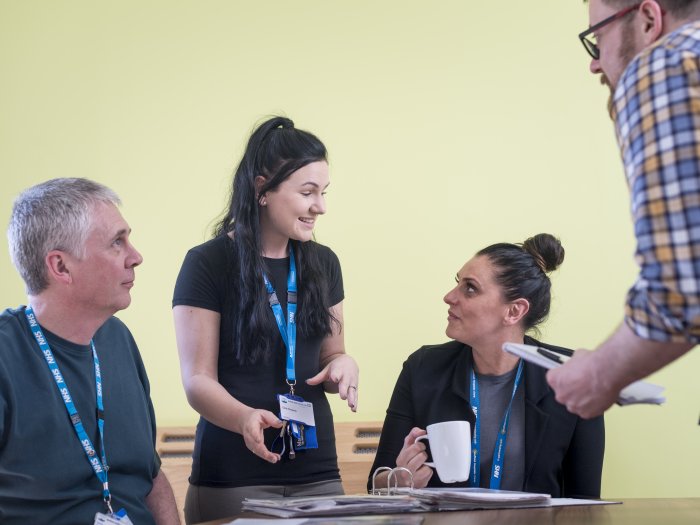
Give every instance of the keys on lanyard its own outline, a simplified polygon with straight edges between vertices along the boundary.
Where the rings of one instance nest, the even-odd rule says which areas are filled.
[[[314,412],[312,403],[304,401],[304,399],[298,396],[289,394],[278,395],[279,409],[279,417],[284,423],[286,428],[282,431],[276,441],[287,436],[289,444],[290,458],[292,457],[291,451],[306,450],[304,449],[318,448],[316,433]]]
[[[291,460],[296,459],[296,450],[307,448],[306,433],[306,426],[302,423],[284,420],[279,436],[275,440],[271,448],[274,452],[278,442],[280,443],[280,449],[278,453],[283,456],[288,446],[289,451],[288,455]]]

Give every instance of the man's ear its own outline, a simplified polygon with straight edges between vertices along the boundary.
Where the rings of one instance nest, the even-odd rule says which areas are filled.
[[[66,253],[60,250],[51,250],[46,256],[45,260],[48,276],[50,281],[55,281],[64,284],[70,284],[72,280]]]
[[[530,305],[527,299],[519,298],[509,304],[504,321],[504,325],[511,326],[517,324],[522,320],[529,310]]]
[[[663,18],[664,14],[660,5],[654,0],[643,0],[638,10],[639,22],[641,25],[641,31],[640,35],[644,46],[650,45],[661,37],[663,33]]]

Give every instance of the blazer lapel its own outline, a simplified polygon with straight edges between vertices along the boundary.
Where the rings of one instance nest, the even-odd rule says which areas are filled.
[[[536,460],[543,444],[548,422],[550,416],[541,410],[538,406],[540,402],[550,391],[543,375],[536,365],[529,363],[525,363],[524,374],[525,398],[525,460],[524,489],[526,487]]]
[[[472,359],[471,348],[463,344],[463,348],[458,357],[455,361],[455,365],[452,372],[452,390],[454,394],[468,401],[469,401],[469,385],[468,372],[471,368],[472,364]]]
[[[468,422],[469,420],[472,436],[474,432],[474,426],[476,419],[471,408],[469,396],[469,372],[472,366],[472,350],[468,345],[463,345],[463,348],[455,362],[454,368],[452,372],[452,393],[463,399],[466,407],[469,407]]]

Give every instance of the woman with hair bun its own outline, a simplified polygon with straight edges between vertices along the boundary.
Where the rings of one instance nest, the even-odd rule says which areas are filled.
[[[185,504],[186,523],[208,521],[238,514],[245,497],[320,496],[342,494],[335,447],[333,419],[325,392],[338,393],[355,412],[358,398],[358,366],[345,352],[343,326],[343,285],[340,264],[332,250],[313,241],[314,224],[326,210],[325,195],[329,180],[326,148],[314,134],[297,129],[288,118],[274,117],[262,123],[252,134],[234,177],[229,205],[215,230],[213,239],[188,251],[175,286],[173,309],[183,384],[190,404],[201,416],[196,433],[192,472]]]
[[[540,342],[525,334],[535,329],[549,314],[551,282],[547,274],[563,263],[564,250],[559,241],[550,234],[539,234],[520,244],[498,243],[482,249],[460,269],[456,276],[456,286],[443,298],[449,307],[446,334],[453,341],[438,345],[424,346],[407,358],[397,381],[387,412],[377,454],[370,475],[380,466],[401,466],[411,471],[415,488],[446,486],[425,463],[428,458],[424,441],[415,442],[429,424],[453,420],[468,420],[472,430],[472,464],[468,481],[449,486],[466,486],[545,493],[554,497],[599,498],[604,450],[604,418],[584,420],[570,413],[556,401],[546,381],[544,369],[502,351],[504,342],[526,343],[567,355],[573,351]],[[399,485],[410,485],[410,476],[403,471],[396,471]],[[377,476],[377,486],[386,486],[387,476],[385,471]],[[500,459],[494,452],[499,447],[506,450]]]

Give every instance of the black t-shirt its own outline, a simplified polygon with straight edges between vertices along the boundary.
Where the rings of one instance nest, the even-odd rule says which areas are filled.
[[[319,357],[322,337],[306,338],[297,332],[295,393],[313,404],[319,448],[299,452],[293,461],[284,456],[281,462],[271,464],[256,456],[248,450],[241,435],[221,428],[201,417],[197,427],[191,483],[195,485],[222,487],[299,484],[338,479],[338,473],[332,414],[322,386],[307,386],[304,381],[320,372]],[[270,329],[274,331],[276,343],[270,361],[253,364],[239,364],[231,345],[231,326],[236,316],[236,280],[230,277],[238,270],[232,256],[233,243],[228,236],[222,235],[194,248],[187,253],[175,286],[173,305],[185,305],[208,309],[221,314],[220,343],[218,362],[218,380],[234,398],[247,405],[279,414],[277,395],[290,392],[286,382],[285,347],[275,323],[272,311],[268,309]],[[343,285],[339,260],[329,248],[310,241],[307,248],[315,251],[321,263],[322,275],[327,279],[329,304],[334,306],[343,300]],[[268,276],[285,311],[289,259],[266,259]],[[267,429],[265,433],[265,442],[269,449],[279,429]],[[303,293],[303,268],[299,268],[299,294]]]
[[[97,511],[103,512],[102,487],[93,470],[78,439],[50,370],[25,318],[24,308],[3,311],[0,315],[0,524],[46,524],[59,525],[92,524]],[[109,467],[108,477],[114,511],[124,507],[135,525],[153,524],[154,520],[145,501],[160,466],[155,450],[156,423],[149,394],[149,383],[136,345],[126,326],[113,316],[94,335],[93,340],[100,363],[104,408],[104,435],[106,456]],[[96,389],[93,359],[90,346],[75,344],[43,330],[87,433],[98,453],[101,449],[96,421]]]

